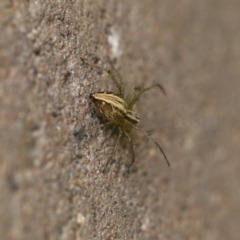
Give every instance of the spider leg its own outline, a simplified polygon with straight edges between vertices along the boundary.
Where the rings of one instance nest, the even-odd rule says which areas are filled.
[[[80,57],[80,58],[83,63],[84,64],[92,68],[96,68],[106,72],[109,76],[112,81],[113,81],[116,86],[118,90],[118,94],[116,94],[122,98],[124,97],[124,87],[122,81],[121,75],[120,74],[117,70],[112,67],[112,69],[110,70],[103,68],[102,68],[98,66],[91,65],[87,63],[86,63],[84,59]]]
[[[109,121],[110,122],[106,122],[102,124],[98,124],[92,127],[92,129],[99,128],[101,129],[103,127],[108,126],[113,124],[113,122]]]
[[[154,143],[159,150],[160,150],[164,157],[168,165],[169,167],[170,165],[170,164],[165,153],[164,153],[163,149],[156,140],[152,138],[149,134],[139,127],[130,123],[132,126],[134,128],[141,132],[142,134]]]
[[[167,95],[165,90],[161,84],[155,84],[149,87],[145,88],[139,90],[138,88],[137,91],[129,101],[128,105],[128,109],[130,109],[130,111],[133,107],[135,103],[143,93],[148,91],[152,89],[157,87],[162,91],[164,95]]]
[[[129,166],[128,164],[128,174],[129,172],[130,167],[131,168],[135,161],[135,155],[133,146],[133,142],[130,136],[127,132],[123,131],[124,135],[125,134],[129,141],[130,145],[130,147],[132,155],[132,160],[130,164]]]
[[[116,86],[118,90],[118,94],[116,94],[122,98],[124,97],[124,87],[123,85],[121,76],[119,72],[115,69],[110,69],[112,70],[104,70],[107,72],[111,79],[114,83]]]
[[[119,131],[115,146],[114,145],[114,149],[112,155],[112,156],[116,156],[115,155],[117,149],[117,145],[118,146],[123,133],[122,129],[120,128],[119,127]],[[110,159],[108,160],[107,161],[104,167],[103,172],[105,172],[107,166],[108,166]]]

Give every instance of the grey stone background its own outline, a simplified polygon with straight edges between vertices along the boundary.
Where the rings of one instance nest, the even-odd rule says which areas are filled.
[[[140,240],[171,239],[238,240],[240,235],[240,111],[240,0],[161,1],[157,0],[139,1],[88,0],[56,1],[13,1],[1,0],[0,5],[0,192],[0,235],[3,240],[32,239],[88,240],[93,239],[135,239]],[[165,86],[168,95],[166,99],[157,89],[145,94],[139,101],[135,109],[141,116],[145,131],[154,129],[152,136],[163,146],[172,166],[168,168],[161,154],[151,142],[142,141],[141,134],[133,132],[132,136],[135,143],[136,161],[130,174],[126,174],[126,165],[131,158],[127,140],[123,140],[106,173],[100,171],[110,157],[116,138],[112,128],[102,129],[93,127],[99,123],[99,119],[89,99],[89,93],[101,90],[113,90],[114,86],[109,79],[98,71],[83,66],[80,57],[92,64],[103,67],[114,66],[122,75],[127,91],[141,85],[147,86],[158,82]]]

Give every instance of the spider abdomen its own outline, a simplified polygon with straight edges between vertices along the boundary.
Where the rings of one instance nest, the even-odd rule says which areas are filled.
[[[111,92],[96,92],[98,93],[91,94],[90,97],[96,107],[97,111],[104,117],[108,120],[112,121],[116,121],[119,119],[124,118],[127,114],[127,105],[124,99],[121,98],[117,95]]]

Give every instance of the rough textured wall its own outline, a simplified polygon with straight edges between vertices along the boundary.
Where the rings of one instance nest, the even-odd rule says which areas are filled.
[[[239,111],[240,97],[240,30],[239,0],[167,1],[152,0],[144,1],[85,0],[59,1],[14,1],[1,0],[0,7],[0,195],[0,239],[10,240],[69,239],[85,240],[94,239],[135,239],[139,240],[172,239],[195,239],[214,240],[239,239],[240,211],[239,203],[240,163],[240,115]],[[94,126],[99,124],[99,119],[89,99],[90,92],[114,89],[113,84],[100,71],[83,67],[80,57],[93,64],[103,67],[113,65],[121,72],[127,91],[141,85],[147,86],[158,82],[163,84],[168,94],[167,99],[157,90],[147,93],[139,100],[135,110],[140,113],[145,130],[153,130],[152,136],[163,146],[172,166],[168,168],[162,156],[151,142],[142,141],[141,133],[132,132],[135,144],[136,161],[130,174],[126,174],[126,166],[131,158],[128,142],[123,139],[113,160],[111,154],[116,138],[112,128],[100,129]],[[112,159],[107,172],[103,174],[101,170],[108,159]]]

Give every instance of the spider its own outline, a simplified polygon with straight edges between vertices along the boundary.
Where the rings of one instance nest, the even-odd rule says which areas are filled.
[[[153,142],[163,155],[169,167],[170,165],[168,159],[162,148],[156,140],[154,139],[145,131],[139,126],[140,121],[140,117],[137,113],[132,110],[134,105],[139,98],[143,93],[148,91],[154,88],[159,88],[165,96],[166,93],[162,85],[156,84],[146,88],[135,88],[132,94],[125,98],[124,95],[124,91],[125,91],[121,76],[115,69],[113,70],[102,69],[97,66],[92,66],[87,63],[81,58],[83,63],[88,66],[97,68],[107,72],[110,78],[114,83],[117,88],[117,93],[105,91],[90,94],[90,98],[95,106],[97,112],[108,121],[103,126],[113,125],[118,128],[118,134],[117,138],[116,143],[113,150],[113,156],[115,155],[119,142],[123,135],[127,137],[129,142],[132,156],[132,160],[128,167],[128,172],[130,168],[131,168],[135,161],[135,155],[134,151],[132,138],[130,137],[130,133],[132,129],[138,130],[142,135],[146,137]],[[104,168],[104,171],[109,162],[108,160]]]

